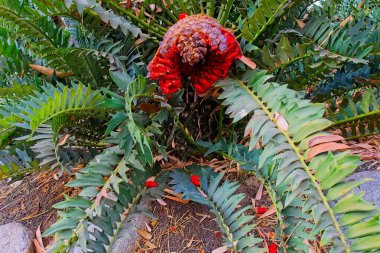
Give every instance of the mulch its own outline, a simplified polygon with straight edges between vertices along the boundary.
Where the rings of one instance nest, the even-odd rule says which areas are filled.
[[[215,219],[215,215],[205,206],[192,202],[185,204],[175,201],[165,199],[166,205],[164,206],[156,201],[153,204],[153,213],[157,219],[152,221],[147,226],[147,232],[151,235],[151,239],[143,238],[137,244],[133,253],[151,252],[162,253],[179,252],[186,252],[209,253],[216,249],[224,246],[223,235]],[[264,190],[260,196],[256,195],[261,184],[251,174],[240,173],[231,173],[226,176],[231,180],[239,180],[240,186],[236,193],[244,193],[246,196],[240,204],[241,207],[254,204],[255,206],[248,210],[245,214],[255,215],[256,207],[268,207],[272,204],[269,196]],[[264,237],[265,241],[269,243],[273,240],[274,228],[277,223],[275,216],[271,215],[262,219],[255,219],[255,222],[259,224],[254,231],[256,237]],[[254,200],[257,196],[258,200]]]
[[[71,195],[73,192],[72,188],[64,187],[65,184],[73,178],[66,173],[64,173],[60,178],[55,177],[56,171],[42,171],[27,176],[21,181],[16,182],[12,184],[8,184],[4,180],[0,182],[0,225],[12,222],[17,222],[22,224],[33,231],[36,231],[40,227],[43,232],[52,225],[58,218],[56,209],[52,207],[54,204],[63,200],[63,194]],[[44,243],[48,244],[50,240],[46,238]]]
[[[135,252],[141,252],[148,240],[156,249],[150,252],[191,252],[204,253],[209,252],[224,245],[222,234],[213,214],[205,206],[192,202],[185,204],[166,199],[167,206],[162,206],[157,202],[153,202],[153,212],[157,219],[148,224],[152,238],[147,240],[142,238],[137,244]],[[56,203],[63,200],[63,193],[72,196],[78,193],[64,185],[75,177],[64,173],[60,178],[56,177],[57,171],[50,171],[37,172],[27,176],[21,181],[9,185],[5,180],[0,181],[0,225],[12,222],[19,222],[35,232],[41,226],[41,231],[45,231],[58,219],[57,212],[52,206]],[[227,171],[226,179],[239,182],[241,186],[236,193],[245,192],[246,198],[241,202],[241,206],[254,205],[254,207],[248,210],[246,214],[255,215],[255,207],[271,207],[271,200],[265,190],[258,197],[258,191],[260,184],[251,174],[240,171],[236,168],[236,164],[226,161],[215,159],[208,161],[202,158],[192,157],[186,162],[177,158],[175,152],[169,154],[169,162],[160,161],[162,169],[180,168],[192,164],[198,164],[210,166],[216,171]],[[357,154],[361,155],[364,161],[357,171],[379,170],[380,162],[378,156],[380,149],[379,145],[380,138],[377,136],[363,143],[352,142],[348,143]],[[254,219],[258,224],[254,231],[256,236],[263,238],[266,243],[273,243],[273,232],[277,222],[274,214],[263,219]],[[43,240],[45,245],[49,244],[51,238]]]

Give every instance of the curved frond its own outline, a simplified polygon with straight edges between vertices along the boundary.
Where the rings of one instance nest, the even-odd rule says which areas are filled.
[[[48,249],[48,252],[65,252],[76,247],[80,247],[85,252],[91,250],[94,252],[112,252],[112,249],[118,239],[119,232],[128,225],[128,219],[135,213],[144,212],[150,214],[144,204],[140,204],[140,200],[144,194],[148,200],[150,196],[157,195],[162,189],[156,189],[153,191],[144,188],[144,184],[148,177],[155,175],[157,171],[154,167],[148,168],[142,171],[135,167],[129,162],[119,156],[120,151],[110,149],[99,155],[76,175],[76,179],[68,183],[67,186],[72,187],[78,187],[82,190],[77,197],[71,198],[67,196],[64,201],[53,206],[59,210],[60,217],[57,222],[44,232],[43,236],[55,235],[56,240],[52,246]],[[165,177],[159,178],[155,180],[159,182],[161,187],[165,187]]]
[[[103,6],[95,1],[89,0],[75,0],[73,1],[65,1],[67,7],[70,8],[74,2],[79,13],[79,14],[83,14],[85,8],[88,8],[97,13],[102,20],[104,22],[111,25],[115,30],[119,27],[124,34],[127,35],[131,32],[135,38],[139,36],[145,39],[146,35],[142,33],[141,29],[130,22],[123,17],[117,15],[111,10],[107,10],[103,8]]]
[[[8,104],[1,106],[0,114],[3,116],[0,120],[0,128],[19,127],[34,131],[41,125],[51,120],[58,115],[65,113],[87,113],[87,111],[98,110],[105,110],[95,108],[100,102],[103,96],[97,91],[92,91],[90,86],[87,87],[81,84],[77,84],[72,89],[62,85],[58,87],[48,86],[44,86],[44,91],[34,91],[34,95],[30,95],[16,101],[10,101]]]
[[[171,175],[172,180],[171,183],[175,193],[182,193],[184,199],[188,199],[208,206],[211,212],[215,214],[217,222],[222,230],[227,248],[235,252],[245,251],[254,252],[265,252],[265,249],[260,249],[258,245],[262,240],[255,237],[253,231],[255,224],[252,224],[253,216],[243,214],[252,206],[246,206],[239,209],[237,208],[239,204],[245,196],[241,193],[235,195],[235,192],[239,187],[237,182],[231,182],[225,181],[221,183],[224,174],[213,175],[211,168],[201,168],[200,173],[201,190],[199,189],[190,181],[190,177],[182,170],[175,170]]]
[[[0,150],[0,180],[7,178],[15,178],[26,175],[26,174],[37,171],[43,169],[39,165],[37,161],[32,159],[32,157],[25,150],[21,150],[17,148],[12,152],[5,150]]]
[[[266,1],[262,1],[253,14],[252,17],[247,17],[247,20],[244,22],[242,32],[244,38],[253,43],[257,41],[270,25],[274,23],[284,12],[286,8],[289,8],[289,5],[292,5],[292,1],[284,0],[270,0]]]
[[[334,123],[329,127],[335,129],[340,129],[344,137],[351,139],[353,139],[366,136],[375,135],[380,133],[380,106],[378,100],[378,90],[367,89],[363,95],[360,101],[355,102],[350,98],[343,101],[340,105],[338,112],[334,113],[333,112],[328,115],[333,122]]]
[[[374,47],[371,42],[371,36],[378,28],[378,24],[366,24],[364,18],[365,17],[354,17],[359,19],[352,22],[352,23],[347,20],[343,20],[342,22],[332,22],[330,18],[326,17],[315,17],[311,18],[302,29],[301,32],[315,43],[315,49],[320,55],[340,59],[340,61],[349,61],[355,63],[368,63],[367,57],[371,52]]]
[[[287,241],[293,249],[306,252],[304,243],[300,239],[309,239],[302,237],[321,234],[322,238],[321,245],[330,247],[330,252],[339,252],[362,251],[380,248],[376,246],[370,246],[365,243],[358,245],[357,241],[371,241],[375,238],[380,238],[380,234],[367,226],[359,236],[353,237],[344,233],[343,227],[348,226],[354,227],[360,225],[365,226],[364,218],[373,216],[373,211],[377,210],[375,206],[361,199],[363,194],[348,193],[358,185],[344,180],[357,168],[359,158],[344,152],[333,154],[338,150],[346,149],[346,145],[335,142],[333,138],[322,131],[333,124],[328,120],[323,118],[324,109],[322,104],[313,104],[308,101],[299,99],[294,91],[276,83],[266,82],[273,76],[268,76],[262,71],[248,72],[245,77],[247,85],[241,81],[228,79],[217,84],[224,89],[219,99],[224,99],[223,104],[229,106],[226,111],[235,122],[240,120],[252,112],[254,113],[247,124],[245,134],[250,137],[249,149],[253,149],[260,140],[264,148],[257,166],[258,174],[264,168],[266,164],[274,162],[278,163],[275,187],[282,190],[281,195],[281,201],[277,206],[280,213],[285,212],[288,207],[293,206],[305,213],[312,213],[314,224],[312,232],[307,232],[306,228],[301,230],[301,238]],[[353,245],[348,244],[348,239],[354,239]],[[344,215],[339,220],[338,215]],[[338,201],[335,205],[332,201]]]
[[[7,25],[8,23],[17,25],[17,33],[24,36],[34,43],[36,52],[46,59],[49,65],[61,70],[68,70],[64,60],[56,51],[57,48],[67,45],[69,37],[67,32],[62,29],[56,27],[49,17],[43,16],[33,13],[26,8],[21,8],[19,1],[5,0],[0,3],[0,18],[6,21],[1,24],[6,26],[3,28],[8,29]],[[13,32],[14,27],[12,25],[10,32]]]

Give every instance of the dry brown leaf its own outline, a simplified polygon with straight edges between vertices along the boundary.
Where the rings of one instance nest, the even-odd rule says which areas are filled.
[[[159,161],[163,160],[163,156],[162,155],[158,155],[156,156],[152,159],[156,162],[160,162]]]
[[[210,218],[210,216],[206,214],[196,213],[196,215],[202,217],[200,221],[198,222],[201,223],[207,218]]]
[[[238,59],[241,61],[245,64],[252,69],[255,69],[257,67],[255,62],[254,62],[249,58],[243,55],[241,58]]]
[[[313,138],[308,141],[308,146],[309,148],[319,144],[329,142],[344,141],[344,138],[342,136],[336,135],[328,135],[324,136],[318,136]]]
[[[333,33],[335,31],[331,30],[327,36],[319,45],[321,47],[326,43]]]
[[[95,202],[98,205],[100,205],[101,200],[103,197],[107,198],[109,197],[107,192],[107,188],[105,186],[97,195]]]
[[[36,239],[33,240],[34,245],[36,250],[36,253],[46,253],[45,247],[44,247],[41,234],[40,226],[39,225],[36,231]]]
[[[375,147],[366,143],[359,143],[351,145],[351,147],[358,148],[367,149],[371,149],[375,148]]]
[[[151,233],[152,230],[149,225],[145,222],[144,223],[146,227],[148,232]]]
[[[165,201],[160,198],[158,198],[156,199],[158,203],[162,206],[166,206],[167,204]]]
[[[58,146],[63,146],[67,141],[70,136],[70,134],[67,134],[59,141]]]
[[[54,71],[53,69],[38,65],[33,64],[29,64],[29,65],[31,69],[36,71],[46,76],[50,77],[53,75]],[[72,76],[76,75],[75,74],[71,72],[65,72],[55,71],[57,77],[62,78]]]
[[[288,131],[288,128],[289,126],[286,120],[282,115],[277,112],[273,114],[275,122],[283,131]]]
[[[337,143],[329,142],[331,143],[323,143],[315,146],[310,149],[307,156],[307,159],[310,160],[317,155],[324,152],[341,150],[350,149],[350,147],[345,144]]]
[[[220,247],[216,249],[213,250],[212,253],[223,253],[228,251],[228,250],[227,246],[223,246],[221,247]],[[234,244],[234,245],[238,245],[237,244],[238,241],[235,241]]]
[[[147,240],[151,240],[152,236],[150,233],[144,230],[136,229],[138,230],[136,230],[138,234],[142,237]]]
[[[260,185],[255,197],[255,200],[261,200],[263,191],[263,184],[260,184]]]
[[[339,26],[340,28],[344,27],[347,23],[352,21],[353,20],[353,16],[351,15],[345,19],[341,22]]]
[[[191,246],[193,242],[193,238],[195,237],[192,237],[188,244],[186,246],[186,248],[192,247]]]
[[[139,106],[142,111],[149,113],[154,113],[160,111],[160,107],[155,104],[151,103],[141,103]]]
[[[152,250],[157,248],[157,246],[149,241],[146,241],[144,245],[144,249],[147,250]]]
[[[163,197],[183,204],[188,204],[189,202],[189,200],[184,200],[180,198],[172,196],[166,195]]]
[[[174,193],[171,189],[167,188],[166,187],[163,191],[167,193],[182,199],[182,194],[176,193]]]
[[[298,19],[295,19],[298,25],[301,29],[305,26],[305,23],[302,21]]]

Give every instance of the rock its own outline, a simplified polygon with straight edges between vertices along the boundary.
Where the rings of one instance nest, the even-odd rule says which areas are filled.
[[[374,170],[370,170],[372,171],[363,171],[356,173],[349,177],[349,179],[359,180],[362,179],[367,178],[371,178],[374,180],[373,181],[362,184],[358,190],[356,190],[360,192],[365,191],[366,193],[363,198],[369,202],[374,204],[380,208],[380,171]]]
[[[25,227],[19,223],[7,223],[9,224],[0,225],[0,251],[4,253],[34,253],[33,243],[34,233],[29,229]]]
[[[135,247],[137,242],[141,241],[141,236],[137,233],[136,229],[139,229],[146,230],[146,227],[144,222],[149,223],[149,219],[144,215],[140,214],[137,214],[132,216],[129,223],[128,221],[128,226],[124,229],[120,231],[120,239],[116,241],[112,252],[119,253],[131,253]]]

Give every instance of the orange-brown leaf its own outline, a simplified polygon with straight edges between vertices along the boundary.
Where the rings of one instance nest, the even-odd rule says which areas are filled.
[[[136,230],[138,234],[142,237],[147,240],[150,240],[152,237],[152,235],[148,232],[144,230],[136,229],[138,230]]]
[[[295,19],[298,25],[301,29],[305,26],[305,23],[302,21],[298,19]]]
[[[341,136],[337,135],[328,135],[324,136],[318,136],[313,138],[309,140],[308,145],[309,148],[322,143],[331,142],[342,141],[345,139]]]
[[[141,103],[140,105],[140,109],[145,112],[152,113],[154,113],[160,111],[160,109],[156,104],[148,103]]]
[[[95,202],[98,205],[100,205],[101,200],[103,197],[107,198],[109,197],[107,192],[107,188],[105,186],[97,195]]]
[[[345,144],[330,142],[326,143],[324,143],[317,145],[313,147],[309,150],[307,159],[310,160],[317,155],[324,152],[341,150],[350,149],[350,147]]]
[[[33,64],[29,64],[30,68],[38,72],[39,72],[44,75],[50,77],[53,75],[54,71],[55,70],[42,66]],[[62,78],[72,76],[76,75],[75,74],[71,72],[65,72],[55,71],[57,77]]]
[[[245,64],[252,69],[255,69],[256,67],[256,63],[254,62],[249,58],[243,55],[241,58],[238,59],[243,62]]]
[[[189,200],[184,200],[177,197],[171,196],[166,195],[166,196],[163,197],[183,204],[188,204],[189,202]]]

